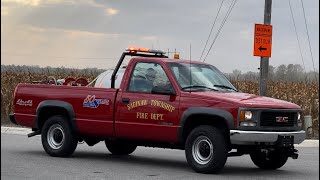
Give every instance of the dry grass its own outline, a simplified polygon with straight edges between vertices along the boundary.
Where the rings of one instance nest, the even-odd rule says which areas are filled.
[[[277,82],[268,82],[268,96],[271,97],[284,100],[295,103],[301,106],[304,110],[303,115],[311,115],[313,119],[314,128],[313,126],[314,134],[313,136],[318,138],[319,120],[319,84],[315,82],[313,83],[289,82]],[[94,79],[99,73],[98,71],[78,70],[68,73],[62,69],[58,71],[54,72],[50,72],[44,68],[43,71],[39,73],[23,72],[17,72],[13,71],[1,72],[1,124],[8,123],[8,116],[12,111],[13,95],[15,86],[19,83],[29,83],[33,81],[44,80],[49,76],[53,76],[57,79],[69,77],[77,78],[82,77],[86,78],[90,81]],[[257,81],[233,81],[232,82],[237,88],[243,92],[254,94],[259,94],[259,85]]]

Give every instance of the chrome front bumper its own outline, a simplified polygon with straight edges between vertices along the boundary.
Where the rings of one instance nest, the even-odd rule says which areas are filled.
[[[302,143],[305,139],[306,135],[305,131],[301,130],[302,131],[286,132],[280,132],[260,131],[248,131],[234,130],[230,130],[230,136],[231,144],[249,144],[262,143],[267,143],[274,144],[278,140],[278,136],[294,136],[294,144],[298,144]]]

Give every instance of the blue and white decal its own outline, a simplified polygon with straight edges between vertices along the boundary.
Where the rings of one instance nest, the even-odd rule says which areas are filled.
[[[92,108],[99,108],[97,107],[101,104],[105,105],[109,105],[109,100],[107,99],[97,99],[96,100],[95,95],[89,95],[84,99],[83,103],[83,107]]]

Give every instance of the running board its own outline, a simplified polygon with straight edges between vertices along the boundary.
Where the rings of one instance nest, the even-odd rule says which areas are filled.
[[[27,134],[28,138],[41,134],[40,130],[36,130],[38,131],[35,131],[31,133],[29,133],[28,136]]]
[[[228,158],[229,157],[241,156],[245,154],[238,152],[229,152],[228,154]]]

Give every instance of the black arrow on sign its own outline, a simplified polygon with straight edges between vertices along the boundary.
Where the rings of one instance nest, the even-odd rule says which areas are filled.
[[[261,45],[258,49],[261,51],[263,50],[267,50],[267,48],[263,48]]]

